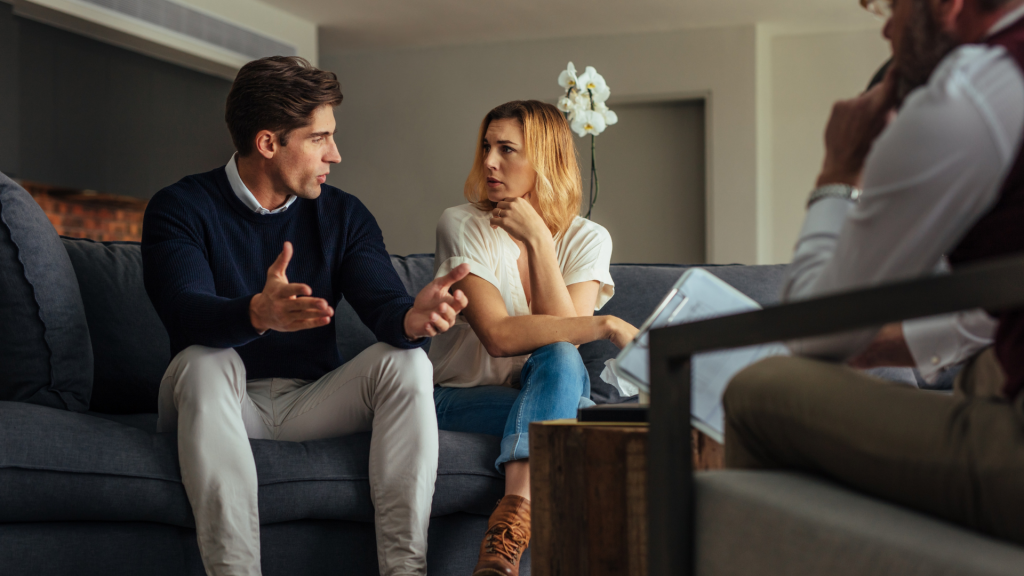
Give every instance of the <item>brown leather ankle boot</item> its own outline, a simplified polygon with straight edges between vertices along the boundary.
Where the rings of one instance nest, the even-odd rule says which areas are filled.
[[[479,560],[472,576],[519,576],[519,560],[529,544],[531,534],[530,501],[520,496],[506,495],[499,502],[497,507],[490,517],[488,523],[488,529],[481,544]]]

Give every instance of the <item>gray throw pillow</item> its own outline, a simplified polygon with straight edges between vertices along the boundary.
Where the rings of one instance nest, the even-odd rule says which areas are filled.
[[[0,172],[0,400],[28,402],[56,408],[80,411],[88,410],[93,380],[93,357],[87,323],[76,277],[68,256],[56,231],[39,206],[24,189]]]
[[[116,414],[155,413],[158,409],[157,401],[160,382],[170,360],[169,337],[144,288],[140,244],[136,242],[99,242],[82,239],[63,238],[63,243],[74,267],[85,308],[94,355],[94,378],[90,408],[93,412]]]

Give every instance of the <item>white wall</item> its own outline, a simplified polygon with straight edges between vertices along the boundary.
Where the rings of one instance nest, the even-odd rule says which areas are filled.
[[[436,220],[444,208],[463,202],[462,187],[473,157],[480,120],[489,109],[511,99],[537,99],[553,101],[560,95],[556,77],[570,59],[579,69],[592,64],[606,77],[613,91],[609,104],[707,97],[707,234],[708,262],[757,262],[757,194],[755,61],[756,30],[754,26],[645,34],[608,36],[511,43],[338,54],[321,49],[321,67],[338,72],[346,99],[337,112],[339,124],[338,143],[344,162],[333,170],[328,182],[360,197],[380,221],[388,248],[393,253],[432,252]]]
[[[770,40],[771,59],[770,86],[770,176],[771,200],[770,213],[771,229],[770,254],[765,261],[788,262],[803,219],[806,199],[814,184],[824,158],[823,134],[833,103],[838,100],[852,97],[863,91],[873,75],[890,54],[890,50],[877,29],[848,32],[773,36]]]

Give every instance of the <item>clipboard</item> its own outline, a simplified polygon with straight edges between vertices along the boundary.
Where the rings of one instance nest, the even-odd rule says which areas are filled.
[[[755,301],[704,269],[692,268],[684,272],[651,314],[640,327],[637,335],[616,357],[610,366],[615,376],[632,383],[645,392],[649,392],[649,332],[653,329],[761,309]],[[691,422],[694,427],[721,443],[724,439],[724,416],[721,399],[728,382],[742,369],[765,357],[772,356],[789,355],[789,350],[779,342],[748,347],[717,351],[695,355],[691,366],[693,373],[691,380]]]

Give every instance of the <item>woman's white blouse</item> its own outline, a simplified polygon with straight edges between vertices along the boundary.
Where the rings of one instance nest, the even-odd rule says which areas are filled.
[[[490,227],[490,213],[466,204],[446,209],[437,225],[435,264],[435,278],[443,276],[459,265],[469,263],[471,273],[489,282],[499,290],[509,316],[531,315],[517,264],[520,253],[518,245],[503,229]],[[429,353],[434,369],[434,382],[442,386],[466,388],[481,385],[513,385],[518,382],[520,372],[529,355],[505,358],[493,358],[487,351],[463,315],[459,315],[455,325],[446,332],[433,338]],[[614,294],[614,285],[609,271],[612,248],[611,238],[605,228],[587,219],[577,216],[568,229],[555,243],[557,259],[566,286],[587,281],[597,281],[601,284],[595,310],[599,310]]]

